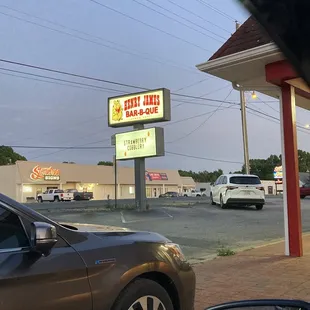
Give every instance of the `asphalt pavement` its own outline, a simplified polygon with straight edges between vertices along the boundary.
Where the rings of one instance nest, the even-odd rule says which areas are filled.
[[[85,223],[123,227],[135,230],[155,231],[167,237],[174,242],[179,243],[182,247],[187,257],[193,261],[201,261],[217,253],[218,249],[223,247],[234,250],[249,248],[284,237],[284,228],[283,207],[281,198],[267,198],[267,202],[263,210],[258,211],[254,208],[234,208],[222,210],[217,206],[211,206],[206,198],[204,201],[200,200],[196,204],[180,202],[178,207],[176,203],[162,201],[158,204],[153,204],[150,211],[146,212],[139,212],[134,210],[107,212],[50,212],[46,215],[60,222]],[[310,231],[310,199],[303,199],[302,204],[303,230],[306,232]]]

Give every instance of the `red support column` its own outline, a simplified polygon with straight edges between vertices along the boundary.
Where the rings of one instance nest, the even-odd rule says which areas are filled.
[[[289,255],[293,257],[299,257],[303,255],[302,242],[302,235],[301,212],[300,203],[299,180],[299,173],[298,160],[297,145],[296,122],[295,93],[295,88],[287,84],[283,84],[281,87],[282,95],[281,105],[282,113],[282,125],[284,145],[284,162],[283,164],[286,178],[284,184],[286,188],[284,190],[285,200],[287,203],[288,231]]]

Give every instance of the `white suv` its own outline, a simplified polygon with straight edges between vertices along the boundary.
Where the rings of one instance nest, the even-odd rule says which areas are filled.
[[[265,203],[265,195],[264,188],[258,176],[253,175],[237,174],[229,174],[227,175],[223,175],[218,178],[211,188],[210,196],[211,204],[218,204],[224,209],[231,205],[238,206],[248,206],[255,205],[257,210],[261,210]]]

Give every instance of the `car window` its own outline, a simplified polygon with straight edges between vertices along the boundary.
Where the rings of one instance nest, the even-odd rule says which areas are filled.
[[[28,247],[30,246],[29,241],[20,220],[18,216],[4,207],[0,206],[0,250],[11,249],[15,248]]]
[[[230,183],[232,184],[249,185],[256,185],[261,184],[261,182],[259,178],[254,176],[234,176],[230,177]]]
[[[214,184],[214,185],[218,185],[221,178],[221,176],[219,177],[218,178]]]
[[[222,182],[222,184],[227,184],[227,178],[228,177],[224,176]]]
[[[221,176],[219,180],[218,186],[219,185],[221,185],[223,181],[224,177],[225,176]]]
[[[62,190],[55,190],[55,193],[64,193],[64,191]]]
[[[53,193],[53,190],[49,190],[49,193]]]

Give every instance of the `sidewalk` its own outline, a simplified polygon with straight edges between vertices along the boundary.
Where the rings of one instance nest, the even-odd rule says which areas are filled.
[[[195,266],[194,269],[196,273],[197,282],[195,310],[201,310],[208,306],[228,301],[244,299],[271,298],[289,298],[310,300],[310,235],[303,236],[304,252],[303,258],[291,258],[284,256],[284,242],[273,244],[242,252],[234,256],[218,258]]]

